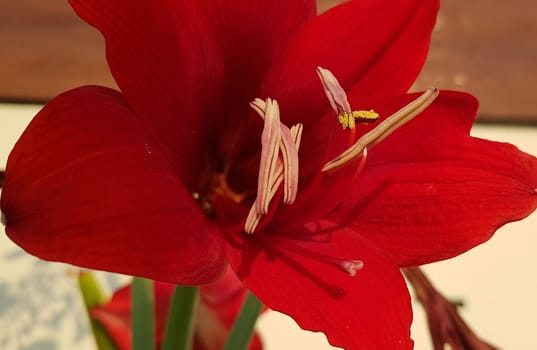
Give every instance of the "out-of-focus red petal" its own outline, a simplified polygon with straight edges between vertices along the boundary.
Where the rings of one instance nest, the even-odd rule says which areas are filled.
[[[33,120],[16,145],[9,158],[1,205],[7,221],[6,231],[11,238],[29,252],[44,259],[66,262],[86,267],[148,277],[154,279],[185,284],[200,284],[213,281],[225,268],[221,233],[205,216],[175,172],[169,160],[135,115],[129,110],[120,94],[110,89],[95,87],[83,87],[61,95],[48,104]]]
[[[200,287],[200,298],[201,302],[197,310],[197,321],[195,325],[195,337],[194,348],[197,350],[219,350],[223,348],[227,340],[230,331],[240,311],[247,292],[243,283],[240,281],[230,267],[223,276],[215,282]],[[249,350],[255,350],[262,349],[262,344],[257,333],[254,334],[249,346]]]
[[[93,307],[90,311],[90,317],[94,320],[98,321],[103,327],[114,343],[120,350],[132,350],[131,313],[131,287],[129,286],[121,288],[115,292],[110,300],[106,304]]]
[[[454,92],[442,91],[436,102],[418,117],[397,131],[371,150],[364,171],[349,187],[345,202],[332,215],[330,219],[343,225],[349,225],[387,251],[402,265],[418,265],[455,256],[489,239],[496,229],[508,222],[524,218],[537,208],[537,159],[520,151],[512,145],[470,137],[468,133],[477,109],[477,102],[472,96]],[[401,106],[417,95],[411,95],[394,103]]]
[[[155,133],[163,149],[173,155],[172,161],[179,168],[181,176],[190,188],[195,185],[201,164],[201,152],[205,152],[204,144],[211,124],[202,118],[203,114],[210,112],[210,108],[218,98],[218,90],[224,74],[222,58],[209,27],[205,23],[200,5],[195,1],[159,1],[145,0],[133,2],[128,0],[109,1],[105,0],[69,0],[77,14],[90,24],[100,30],[106,40],[107,58],[112,73],[133,111],[146,122],[150,130]],[[189,164],[189,168],[185,168],[184,164]]]
[[[404,281],[396,264],[387,259],[372,243],[355,232],[348,230],[331,230],[324,226],[325,234],[296,236],[295,237],[257,232],[251,236],[237,235],[229,237],[229,259],[234,270],[252,292],[270,308],[288,314],[304,329],[324,332],[332,345],[350,349],[411,349],[413,343],[410,337],[410,327],[412,316],[409,295]],[[351,277],[331,264],[312,257],[316,253],[339,259],[356,259],[364,261],[364,269],[357,271],[356,277]]]
[[[414,81],[424,62],[429,45],[431,32],[435,23],[439,4],[438,0],[354,0],[335,7],[302,28],[281,52],[273,68],[268,74],[262,92],[279,100],[282,112],[282,121],[287,124],[292,124],[300,121],[305,122],[304,137],[308,135],[309,121],[314,122],[330,108],[315,70],[319,66],[330,69],[340,81],[344,89],[361,97],[355,109],[369,109],[367,103],[386,96],[404,94]],[[307,139],[303,141],[307,145]]]
[[[223,348],[246,294],[243,284],[235,275],[233,270],[229,269],[218,281],[200,287],[200,302],[196,309],[194,325],[194,341],[193,346],[194,350],[219,350]],[[132,349],[131,312],[131,284],[116,291],[110,300],[105,305],[94,307],[90,313],[92,318],[98,321],[106,330],[115,343],[122,350],[128,350]],[[154,286],[157,350],[162,344],[167,320],[175,285],[161,282],[155,282]],[[262,345],[258,335],[254,334],[249,350],[262,350]]]
[[[131,300],[132,292],[131,284],[117,290],[106,304],[94,307],[90,311],[91,318],[99,322],[104,328],[115,344],[122,350],[128,350],[132,349],[132,330],[131,326],[132,306]],[[169,310],[175,286],[174,284],[155,281],[154,286],[155,314],[155,338],[158,350],[161,346],[165,330]]]

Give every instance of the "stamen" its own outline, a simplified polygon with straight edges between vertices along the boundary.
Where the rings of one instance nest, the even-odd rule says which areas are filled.
[[[338,121],[341,125],[343,129],[354,129],[356,125],[356,121],[363,123],[369,123],[374,122],[379,119],[379,114],[372,110],[367,111],[363,110],[359,110],[357,111],[353,111],[349,113],[343,112],[338,115]]]
[[[361,260],[342,258],[335,257],[311,250],[297,243],[298,238],[289,238],[273,237],[269,238],[265,235],[258,235],[257,238],[261,239],[274,247],[278,247],[280,249],[291,251],[320,262],[334,267],[346,273],[352,277],[356,276],[358,270],[364,269],[364,264]]]
[[[363,170],[365,166],[367,159],[368,155],[368,151],[367,147],[365,147],[362,152],[361,156],[360,157],[360,162],[354,173],[353,179],[355,179]]]
[[[272,200],[283,181],[284,196],[282,201],[286,204],[291,204],[295,201],[298,189],[298,149],[302,131],[302,124],[296,124],[290,129],[280,122],[278,102],[270,99],[264,101],[257,98],[250,105],[261,117],[265,123],[262,136],[262,149],[258,183],[257,197],[248,215],[245,225],[245,232],[253,233],[263,216],[267,214]],[[273,143],[278,139],[277,146]]]
[[[299,151],[303,129],[303,124],[300,123],[293,125],[290,130],[291,134],[291,135],[296,146],[297,152]]]
[[[357,121],[363,123],[367,123],[376,121],[380,115],[373,110],[368,111],[364,110],[352,111],[347,96],[345,92],[332,72],[321,67],[317,67],[317,72],[323,86],[326,95],[330,104],[338,116],[338,121],[342,126],[343,129],[354,129]]]
[[[430,105],[435,100],[439,93],[438,89],[432,87],[415,100],[410,103],[389,117],[371,131],[365,134],[359,139],[353,145],[338,156],[324,165],[322,171],[324,172],[341,167],[349,163],[359,156],[366,147],[370,149],[383,140],[392,133],[418,115]]]
[[[294,157],[298,153],[290,131],[286,126],[281,126],[281,132],[282,136],[281,141],[281,148],[283,159],[284,183],[284,195],[283,202],[286,204],[291,204],[293,203],[297,193],[298,175],[298,156]]]
[[[351,113],[351,108],[344,90],[339,83],[337,79],[332,72],[327,69],[321,67],[317,67],[317,72],[320,79],[324,88],[325,93],[332,107],[338,116],[339,115],[344,112]]]
[[[356,276],[358,270],[359,270],[363,269],[364,265],[363,261],[359,260],[343,260],[341,263],[340,267],[343,271],[348,273],[352,277]]]
[[[232,190],[229,186],[226,179],[226,175],[223,173],[217,173],[213,175],[213,189],[214,193],[219,195],[230,199],[236,203],[241,203],[245,197],[245,194],[241,193],[237,193]],[[197,200],[199,199],[199,193],[193,193],[194,198]]]
[[[264,117],[266,106],[266,105],[265,101],[259,98],[255,98],[250,104],[250,107],[256,111],[260,116],[264,121]]]
[[[256,202],[255,200],[253,204],[251,207],[245,223],[244,230],[246,233],[251,234],[254,232],[260,221],[263,215],[259,214],[256,209]]]
[[[281,139],[281,132],[279,116],[279,108],[277,102],[267,98],[264,114],[264,127],[261,139],[262,145],[260,167],[258,180],[257,203],[257,211],[261,214],[266,214],[270,203],[270,199],[267,195],[267,191],[271,186],[276,176],[279,146]]]

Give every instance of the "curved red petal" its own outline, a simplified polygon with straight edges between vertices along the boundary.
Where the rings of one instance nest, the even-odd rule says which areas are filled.
[[[213,125],[215,145],[215,152],[220,152],[219,156],[228,158],[231,163],[242,156],[236,153],[259,151],[258,139],[254,136],[252,144],[241,147],[229,141],[252,137],[252,130],[261,130],[260,118],[251,110],[249,103],[260,96],[259,89],[273,61],[287,41],[302,25],[316,15],[316,0],[296,0],[292,1],[282,0],[265,1],[253,0],[209,0],[204,9],[207,25],[211,26],[222,53],[226,76],[220,87],[222,94],[222,104],[215,108],[215,112],[208,117]]]
[[[174,155],[174,160],[182,178],[191,189],[197,185],[199,170],[204,167],[205,153],[226,151],[230,132],[236,132],[236,118],[244,118],[250,101],[256,96],[255,92],[271,60],[272,54],[297,27],[315,14],[315,0],[285,1],[216,1],[212,0],[194,1],[185,0],[157,2],[146,0],[134,3],[126,0],[115,1],[91,0],[70,0],[75,11],[86,21],[100,30],[106,40],[108,62],[113,75],[133,110],[151,126],[164,148]],[[215,144],[208,145],[206,139],[213,140]],[[183,168],[185,163],[190,165],[188,169]]]
[[[387,251],[402,265],[418,265],[455,256],[489,239],[498,228],[508,222],[524,218],[537,208],[537,159],[520,151],[512,145],[473,138],[468,135],[478,105],[473,97],[462,93],[442,91],[436,102],[418,117],[397,131],[371,150],[364,171],[350,187],[344,203],[329,219],[342,225],[349,225]],[[402,105],[416,95],[412,95],[396,103]]]
[[[194,325],[194,333],[193,350],[220,350],[224,346],[244,298],[246,290],[230,268],[224,276],[215,282],[204,286],[200,288],[200,302],[197,306]],[[122,350],[130,350],[132,346],[131,315],[131,284],[117,290],[106,304],[92,308],[90,312],[91,318],[97,321],[103,326],[118,348]],[[167,319],[175,288],[173,284],[155,281],[154,286],[156,329],[156,348],[160,349],[163,340]],[[262,346],[259,336],[255,333],[250,345],[249,350],[261,350]],[[241,292],[229,295],[229,288],[235,290],[240,287]]]
[[[232,269],[229,267],[225,274],[218,280],[210,284],[204,285],[200,287],[200,298],[201,302],[197,310],[197,319],[195,331],[196,336],[194,346],[195,350],[219,350],[223,348],[244,301],[247,291],[244,285],[237,277]],[[262,344],[258,335],[255,332],[249,346],[249,350],[262,349]]]
[[[322,234],[303,236],[285,236],[275,233],[270,234],[258,232],[250,236],[244,235],[231,236],[228,252],[232,267],[247,286],[264,304],[273,309],[291,316],[304,329],[324,332],[332,345],[350,349],[411,349],[413,343],[410,337],[410,327],[412,315],[409,295],[403,278],[397,266],[383,255],[370,241],[349,230],[329,230]],[[339,259],[358,259],[363,261],[364,269],[357,271],[356,277],[351,277],[331,264],[314,257],[317,253]]]
[[[29,252],[47,260],[61,261],[86,267],[148,277],[153,279],[185,284],[200,284],[213,281],[224,269],[221,235],[218,229],[207,219],[173,169],[169,160],[135,115],[129,110],[120,94],[112,90],[98,87],[84,87],[66,93],[53,100],[35,117],[16,145],[8,160],[5,186],[2,193],[1,206],[7,222],[6,231],[11,238]]]
[[[344,89],[360,96],[359,104],[354,108],[369,109],[364,104],[383,97],[405,93],[413,83],[423,64],[426,56],[439,5],[438,0],[429,1],[419,0],[372,0],[362,1],[354,0],[335,7],[302,28],[281,52],[281,56],[267,76],[263,92],[281,102],[282,121],[287,124],[306,121],[304,137],[307,137],[308,121],[313,122],[322,116],[330,107],[316,73],[316,67],[321,66],[331,70],[339,80]]]
[[[106,304],[93,307],[89,312],[92,319],[100,323],[119,350],[132,350],[131,313],[131,285],[121,288],[115,292],[110,300]]]
[[[203,144],[210,126],[201,116],[205,113],[209,113],[209,107],[214,104],[217,98],[219,84],[215,83],[222,81],[224,72],[221,56],[208,27],[204,23],[203,14],[198,3],[190,1],[140,1],[134,2],[126,0],[113,1],[101,0],[69,0],[78,15],[101,32],[106,40],[106,53],[111,72],[134,112],[148,124],[150,130],[155,133],[163,149],[173,156],[172,160],[179,170],[182,178],[191,189],[196,184],[198,169],[202,166],[200,152],[205,151]],[[189,168],[185,168],[183,164],[189,164]]]
[[[261,97],[271,96],[279,101],[282,121],[289,126],[300,122],[305,125],[300,149],[301,175],[311,173],[302,165],[323,164],[329,159],[325,153],[327,145],[332,142],[331,135],[341,129],[326,97],[316,71],[318,65],[332,70],[348,94],[353,107],[357,109],[372,109],[374,101],[405,93],[414,81],[424,62],[429,45],[431,32],[435,22],[439,5],[438,0],[429,1],[419,0],[374,0],[360,1],[354,0],[334,8],[303,26],[278,54],[261,88]],[[242,158],[252,157],[252,150],[258,150],[258,133],[250,131],[259,129],[260,123],[255,120],[245,128],[249,133],[242,142]],[[244,166],[236,173],[245,173],[249,175],[248,166]]]
[[[203,9],[206,19],[207,25],[212,27],[216,39],[222,51],[226,75],[223,87],[227,114],[225,120],[231,120],[236,117],[233,109],[238,108],[243,111],[249,109],[249,103],[255,98],[262,80],[273,61],[273,57],[279,53],[289,38],[306,22],[316,16],[316,0],[296,0],[292,1],[282,0],[265,1],[255,0],[206,0]],[[214,118],[217,123],[220,118]]]

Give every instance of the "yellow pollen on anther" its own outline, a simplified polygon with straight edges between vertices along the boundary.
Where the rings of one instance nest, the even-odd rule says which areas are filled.
[[[377,120],[379,118],[379,114],[372,109],[368,111],[364,110],[354,111],[352,113],[353,118],[365,123],[369,122],[373,122]]]
[[[336,113],[339,122],[343,129],[354,129],[357,123],[369,123],[374,122],[379,118],[379,114],[373,110],[352,110],[346,94],[339,82],[332,72],[327,69],[321,67],[317,67],[317,72],[324,89],[327,98],[332,108]]]
[[[338,117],[338,121],[344,130],[347,129],[354,129],[356,125],[356,122],[361,123],[369,123],[374,122],[379,119],[379,114],[372,109],[368,111],[364,110],[353,111],[349,113],[345,112],[339,113]]]
[[[418,115],[430,105],[431,105],[440,92],[434,87],[429,89],[413,101],[394,113],[373,129],[363,135],[352,145],[338,156],[327,163],[323,166],[322,171],[325,172],[342,167],[360,156],[365,148],[370,149],[402,126],[410,121]]]

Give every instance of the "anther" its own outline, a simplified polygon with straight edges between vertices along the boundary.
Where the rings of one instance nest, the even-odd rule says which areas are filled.
[[[357,111],[353,111],[349,113],[347,112],[343,112],[338,115],[338,121],[341,125],[343,129],[354,129],[356,125],[356,120],[360,123],[369,123],[377,121],[380,115],[373,110],[365,111],[367,110],[359,110]]]
[[[317,72],[323,86],[326,95],[330,104],[338,116],[338,121],[341,125],[343,129],[354,129],[357,121],[360,123],[368,123],[376,121],[380,115],[373,110],[362,110],[352,111],[349,101],[345,92],[332,72],[321,67],[317,67]]]
[[[340,264],[339,266],[341,270],[347,273],[352,277],[356,276],[358,270],[359,270],[363,269],[364,265],[363,261],[359,260],[343,260]]]
[[[334,267],[352,277],[356,276],[357,272],[358,271],[364,268],[364,262],[361,260],[336,257],[332,256],[316,251],[310,249],[305,245],[299,243],[300,238],[296,237],[289,238],[275,237],[268,238],[268,235],[258,235],[257,238],[262,240],[276,248],[293,252],[321,263]]]
[[[323,166],[322,171],[326,172],[333,169],[341,167],[349,163],[361,155],[365,147],[370,149],[391,134],[396,130],[408,122],[413,119],[429,106],[435,100],[439,93],[438,89],[432,87],[416,99],[404,107],[387,118],[375,128],[361,137],[350,147],[343,152],[337,157],[327,163]]]
[[[279,116],[279,107],[276,101],[272,101],[271,99],[267,99],[264,114],[264,127],[262,135],[262,145],[260,167],[258,179],[257,204],[257,211],[261,214],[266,214],[271,200],[266,196],[267,192],[266,189],[270,188],[275,178],[278,159],[278,153],[281,137],[281,132]]]
[[[337,79],[332,72],[327,69],[321,67],[317,67],[317,72],[322,84],[324,88],[325,93],[332,107],[338,116],[339,115],[344,112],[351,113],[351,108],[344,89],[342,88]]]
[[[298,189],[298,149],[301,138],[302,124],[295,125],[290,129],[280,122],[278,102],[269,98],[265,101],[256,98],[250,105],[260,116],[264,121],[264,127],[261,140],[262,145],[260,167],[258,181],[257,197],[248,215],[244,228],[246,233],[253,233],[263,216],[267,214],[272,200],[283,181],[283,202],[290,205],[295,201]]]

